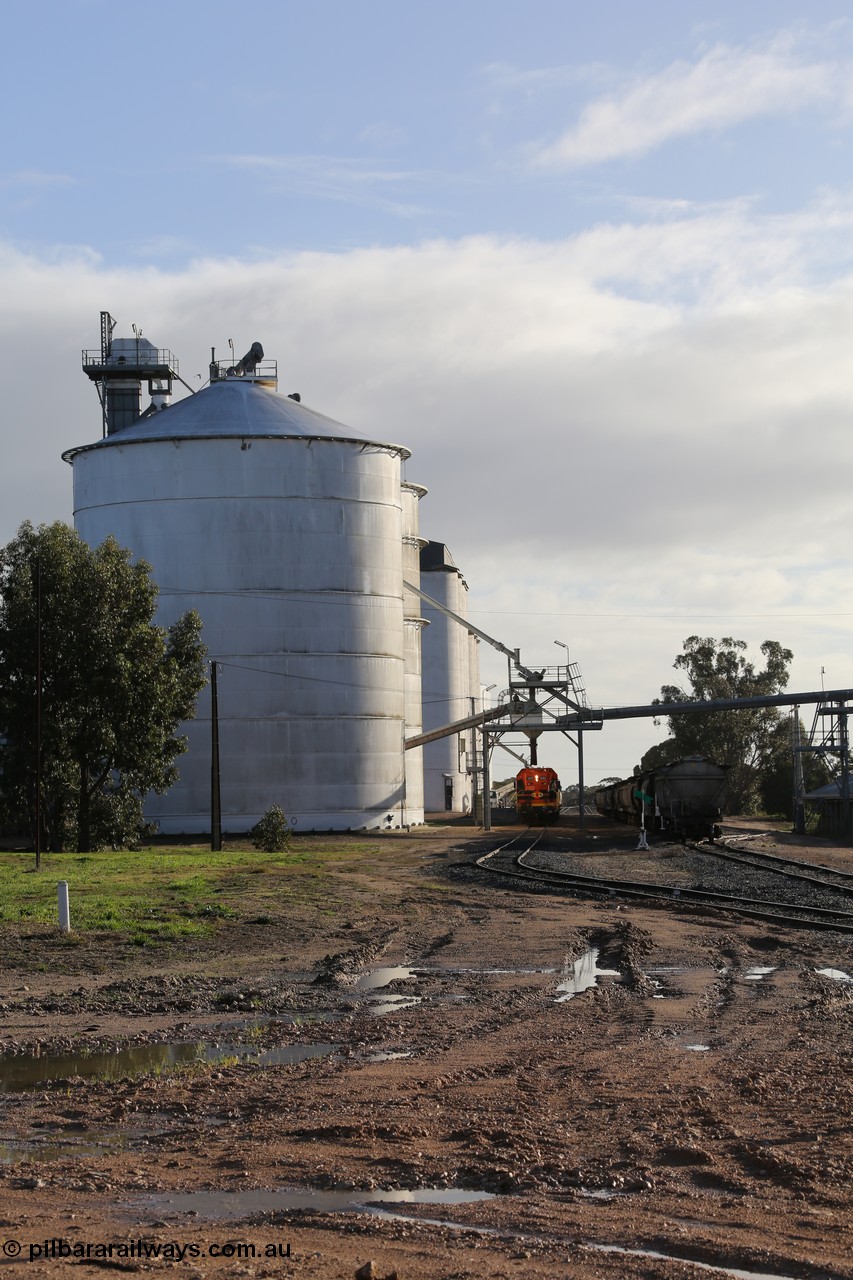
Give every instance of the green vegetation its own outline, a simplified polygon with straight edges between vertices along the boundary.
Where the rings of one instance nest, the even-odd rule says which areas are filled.
[[[375,844],[298,840],[289,851],[261,855],[250,848],[230,848],[214,853],[203,847],[168,847],[88,854],[48,854],[42,872],[34,872],[30,854],[0,852],[0,923],[34,922],[51,925],[57,923],[56,882],[68,880],[73,932],[108,931],[143,945],[194,935],[203,935],[249,921],[286,919],[289,908],[311,908],[328,914],[336,909],[332,870],[376,850]]]
[[[703,755],[729,767],[730,811],[737,813],[792,813],[792,760],[790,716],[774,707],[679,714],[669,718],[670,739],[651,748],[642,758],[641,769],[646,770],[688,755]],[[746,642],[728,637],[719,640],[691,636],[684,641],[682,653],[675,658],[674,667],[686,674],[685,686],[668,685],[661,687],[661,703],[746,698],[781,694],[787,686],[793,653],[770,639],[760,645],[765,667],[759,670],[745,656]],[[829,776],[823,763],[810,756],[803,757],[807,788],[820,785]]]
[[[286,816],[279,805],[275,804],[268,809],[260,820],[252,829],[250,833],[250,838],[254,847],[259,850],[269,852],[281,852],[289,849],[291,842],[291,832]]]
[[[200,618],[193,611],[184,615],[167,631],[152,624],[158,594],[146,562],[131,563],[131,553],[110,537],[94,551],[69,527],[59,522],[36,529],[27,521],[0,554],[0,805],[4,821],[36,836],[37,814],[42,842],[55,850],[75,847],[80,851],[137,843],[142,827],[142,799],[150,790],[163,794],[179,776],[174,762],[187,746],[176,734],[180,724],[194,715],[196,697],[205,682]]]

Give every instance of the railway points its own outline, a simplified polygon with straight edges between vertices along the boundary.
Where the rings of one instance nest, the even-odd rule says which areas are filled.
[[[484,871],[531,890],[558,891],[577,896],[594,896],[686,908],[714,914],[728,913],[787,927],[853,934],[853,913],[846,904],[853,891],[844,872],[836,883],[797,871],[804,863],[774,856],[768,865],[736,859],[770,877],[766,892],[759,896],[730,889],[666,882],[654,879],[638,880],[623,876],[593,876],[559,866],[561,860],[571,856],[569,850],[550,847],[557,832],[528,827],[475,859],[477,866]],[[808,901],[803,894],[783,900],[773,894],[773,878],[780,876],[807,883],[814,893],[823,894],[822,901]],[[681,855],[700,858],[711,848],[688,844]],[[600,857],[623,856],[629,851],[618,847],[596,850]],[[839,901],[828,906],[828,898],[838,894]],[[654,856],[659,848],[645,851]],[[565,836],[565,843],[578,843]]]

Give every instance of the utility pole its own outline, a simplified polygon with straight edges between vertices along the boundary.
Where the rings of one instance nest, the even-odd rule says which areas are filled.
[[[797,834],[805,834],[804,783],[803,762],[800,741],[800,730],[799,707],[795,706],[793,710],[792,731],[793,766],[793,831]]]
[[[42,691],[42,599],[40,546],[36,555],[36,734],[36,785],[35,808],[35,870],[41,870],[42,834],[42,818],[41,805],[42,783],[42,715],[41,711]]]
[[[488,730],[485,723],[482,728],[482,754],[483,802],[483,828],[486,832],[492,829],[491,817],[490,788],[490,771]]]
[[[845,839],[849,844],[853,839],[853,824],[851,824],[851,808],[850,785],[848,719],[847,707],[844,702],[838,701],[839,740],[840,750],[841,772],[842,827]]]
[[[584,773],[583,736],[583,730],[579,728],[577,733],[578,747],[578,766],[579,788],[578,793],[579,815],[579,827],[581,831],[585,830],[585,806]]]

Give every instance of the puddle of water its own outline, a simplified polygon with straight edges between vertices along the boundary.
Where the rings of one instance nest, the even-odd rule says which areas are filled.
[[[794,1280],[794,1277],[771,1273],[762,1273],[715,1264],[654,1250],[630,1248],[609,1244],[599,1244],[584,1242],[582,1248],[595,1252],[610,1253],[661,1260],[682,1262],[699,1269],[733,1277],[737,1280]]]
[[[853,983],[853,977],[845,972],[834,968],[822,968],[815,971],[818,974],[843,983]]]
[[[373,1191],[362,1193],[363,1199],[370,1202],[389,1203],[451,1204],[475,1203],[495,1198],[495,1193],[478,1190],[469,1190],[454,1188],[424,1188],[413,1190],[399,1190]]]
[[[245,1217],[253,1213],[292,1210],[304,1210],[316,1212],[368,1212],[383,1216],[395,1216],[372,1206],[385,1203],[430,1204],[459,1204],[479,1202],[495,1198],[493,1193],[453,1188],[423,1188],[412,1190],[373,1190],[317,1191],[293,1188],[250,1190],[234,1192],[203,1191],[172,1195],[146,1197],[143,1203],[146,1209],[169,1215],[194,1212],[208,1219]]]
[[[115,1080],[128,1076],[142,1075],[196,1062],[211,1064],[229,1058],[255,1062],[260,1066],[297,1063],[313,1057],[330,1055],[340,1047],[335,1044],[292,1044],[265,1050],[246,1044],[213,1044],[205,1042],[160,1042],[140,1045],[113,1052],[48,1054],[41,1056],[24,1055],[0,1058],[0,1091],[19,1092],[40,1087],[50,1081],[75,1077]]]
[[[422,997],[410,997],[387,994],[378,997],[366,1003],[366,1012],[375,1016],[379,1016],[393,1012],[397,1012],[414,1007],[422,1003]]]
[[[395,981],[405,981],[411,979],[415,974],[415,970],[405,966],[387,966],[371,970],[359,977],[355,984],[355,989],[360,991],[375,990],[386,986]]]
[[[290,1065],[318,1057],[331,1055],[340,1048],[340,1044],[323,1043],[321,1044],[292,1044],[261,1051],[251,1050],[245,1054],[238,1053],[238,1057],[251,1061],[262,1067],[277,1065]],[[224,1057],[230,1056],[227,1046]],[[246,1046],[237,1046],[239,1050]]]
[[[779,966],[754,966],[747,971],[743,976],[745,981],[761,981],[763,978],[776,970]]]
[[[338,1020],[341,1016],[339,1010],[322,1009],[318,1010],[296,1011],[271,1018],[261,1017],[257,1014],[246,1016],[218,1018],[214,1026],[225,1032],[241,1031],[249,1028],[261,1032],[272,1033],[279,1027],[301,1026]]]
[[[65,1141],[45,1143],[25,1139],[0,1142],[0,1166],[24,1161],[31,1162],[52,1162],[61,1160],[83,1158],[102,1158],[112,1153],[115,1147],[88,1142]]]
[[[366,1056],[365,1061],[372,1063],[378,1063],[399,1060],[413,1057],[413,1051],[399,1051],[395,1052],[387,1051],[380,1051]]]
[[[557,973],[556,967],[495,968],[455,967],[444,968],[432,967],[420,967],[413,971],[418,974],[441,976],[477,975],[484,976],[522,976]]]
[[[571,973],[568,969],[564,970],[565,977],[557,986],[556,1002],[561,1003],[566,1001],[596,985],[599,977],[621,977],[618,971],[599,969],[597,963],[599,952],[597,948],[590,948],[580,959],[573,962]]]
[[[166,1216],[192,1212],[208,1219],[234,1219],[258,1213],[291,1210],[340,1213],[360,1212],[421,1227],[436,1226],[488,1236],[498,1236],[526,1241],[543,1241],[543,1237],[526,1233],[441,1219],[412,1217],[381,1208],[382,1203],[457,1204],[483,1202],[496,1198],[493,1193],[449,1188],[422,1188],[411,1191],[315,1191],[291,1188],[282,1188],[277,1190],[250,1190],[239,1192],[197,1192],[166,1196],[150,1196],[139,1202],[145,1209]],[[612,1253],[658,1260],[684,1262],[698,1269],[732,1277],[736,1280],[796,1280],[788,1275],[757,1272],[713,1264],[655,1250],[629,1248],[617,1245],[584,1242],[578,1247],[591,1252]],[[598,1199],[600,1194],[593,1191],[589,1195]],[[609,1194],[604,1190],[601,1199]]]
[[[698,1052],[710,1051],[710,1046],[698,1043],[684,1045],[684,1048],[689,1051]]]

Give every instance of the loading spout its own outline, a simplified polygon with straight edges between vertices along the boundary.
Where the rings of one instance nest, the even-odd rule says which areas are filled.
[[[481,712],[438,728],[407,739],[405,743],[405,750],[409,750],[463,731],[469,728],[475,728],[491,720],[497,719],[506,715],[508,709],[505,704],[496,708]]]
[[[241,376],[254,373],[259,363],[264,357],[264,351],[262,343],[255,341],[250,349],[233,368],[229,369],[229,374],[233,374],[237,376]]]
[[[468,620],[462,617],[411,583],[404,581],[403,585],[406,590],[410,591],[466,629],[468,633],[476,636],[509,658],[518,668],[520,660],[520,649],[512,650],[496,639],[478,628]]]

